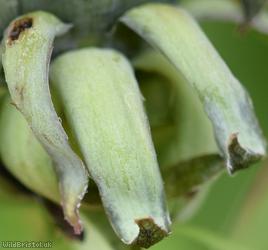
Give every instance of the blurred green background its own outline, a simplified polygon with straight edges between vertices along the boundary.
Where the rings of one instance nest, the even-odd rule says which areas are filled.
[[[254,250],[268,250],[268,220],[267,216],[268,208],[268,162],[265,161],[231,177],[226,173],[222,174],[210,187],[207,195],[201,206],[193,217],[187,221],[182,221],[178,218],[173,227],[173,233],[167,238],[152,248],[154,250],[175,250],[179,249],[186,250],[233,250],[245,249]],[[201,24],[204,30],[233,72],[248,90],[253,100],[258,117],[266,137],[268,136],[268,117],[267,113],[268,101],[268,37],[252,30],[242,33],[237,31],[237,26],[232,24],[219,22],[207,22]],[[0,240],[16,240],[27,241],[52,240],[54,249],[83,249],[82,245],[78,243],[72,243],[59,230],[54,227],[52,219],[36,198],[18,195],[9,195],[15,192],[7,182],[6,187],[10,189],[10,193],[0,191]],[[88,233],[92,238],[96,232],[91,232],[90,226]],[[85,249],[95,249],[92,243],[92,248],[86,247]]]

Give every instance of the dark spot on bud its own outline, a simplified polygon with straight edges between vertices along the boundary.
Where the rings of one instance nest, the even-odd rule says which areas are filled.
[[[13,24],[13,26],[10,32],[9,31],[9,36],[10,42],[12,42],[18,39],[20,35],[24,30],[29,29],[32,27],[33,23],[33,19],[28,17],[26,17],[15,21]]]

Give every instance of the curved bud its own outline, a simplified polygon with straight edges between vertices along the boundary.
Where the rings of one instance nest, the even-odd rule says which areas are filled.
[[[239,169],[247,167],[250,164],[258,160],[265,155],[265,143],[260,129],[254,113],[252,104],[248,94],[231,72],[194,20],[182,9],[162,4],[148,4],[131,10],[121,19],[124,23],[143,37],[152,45],[161,51],[183,75],[196,91],[203,105],[205,110],[213,125],[216,138],[220,149],[225,159],[228,170],[232,173]]]
[[[125,244],[136,244],[143,247],[148,247],[160,240],[168,234],[170,221],[166,209],[164,198],[163,185],[159,170],[146,116],[143,108],[141,95],[131,67],[126,59],[120,54],[112,50],[84,49],[74,52],[70,52],[60,57],[52,64],[51,77],[53,84],[58,90],[68,121],[74,132],[90,173],[99,188],[103,203],[115,231]]]
[[[48,85],[48,75],[49,63],[52,50],[52,44],[55,36],[62,34],[68,30],[70,26],[64,24],[58,19],[52,15],[44,12],[33,12],[20,17],[14,20],[6,30],[3,42],[4,49],[2,59],[6,79],[13,103],[24,116],[35,135],[52,159],[56,168],[57,175],[59,180],[62,203],[66,218],[78,234],[81,230],[81,226],[78,213],[78,207],[87,187],[87,173],[82,162],[73,151],[68,143],[68,139],[53,106]]]

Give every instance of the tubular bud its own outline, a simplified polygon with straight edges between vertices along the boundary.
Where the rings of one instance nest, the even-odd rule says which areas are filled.
[[[71,26],[63,24],[59,19],[48,13],[42,12],[33,12],[20,17],[11,22],[4,35],[2,61],[6,79],[11,96],[12,102],[23,115],[31,128],[34,134],[51,158],[54,163],[56,172],[59,180],[62,204],[66,218],[73,227],[76,233],[80,233],[82,229],[79,218],[78,209],[81,200],[87,188],[88,177],[83,163],[73,151],[68,142],[67,136],[56,113],[51,99],[48,82],[48,72],[50,59],[54,37],[65,33]]]
[[[162,180],[159,171],[155,153],[150,134],[147,118],[144,112],[141,95],[131,67],[126,59],[120,54],[112,50],[104,50],[92,48],[67,53],[57,59],[52,63],[51,79],[61,98],[62,104],[68,121],[75,134],[90,174],[98,186],[104,206],[114,229],[125,244],[136,244],[142,247],[148,247],[160,240],[168,234],[170,221],[165,204]]]
[[[225,159],[228,171],[232,173],[239,169],[247,167],[250,164],[257,161],[265,155],[266,147],[263,137],[253,110],[252,104],[248,94],[231,72],[194,20],[182,9],[162,4],[148,4],[133,9],[126,13],[122,18],[122,22],[135,31],[157,49],[161,51],[185,78],[197,93],[214,128],[214,133],[220,149]]]

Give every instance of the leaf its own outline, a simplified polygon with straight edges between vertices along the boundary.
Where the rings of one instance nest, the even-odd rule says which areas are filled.
[[[165,172],[163,177],[165,181],[166,185],[166,190],[169,195],[174,197],[187,194],[187,191],[191,196],[191,191],[195,192],[197,187],[201,184],[209,180],[210,177],[215,175],[222,170],[222,163],[220,157],[217,155],[207,155],[184,162],[181,162],[169,169]]]
[[[127,14],[122,17],[121,21],[135,31],[152,45],[162,52],[183,75],[197,93],[203,105],[205,110],[213,125],[215,135],[220,149],[225,159],[228,171],[232,173],[238,170],[246,167],[262,158],[265,154],[265,143],[253,110],[252,104],[248,94],[231,72],[196,23],[184,10],[170,6],[161,4],[149,4],[130,10]]]
[[[13,103],[24,116],[35,135],[52,159],[55,165],[57,174],[59,180],[62,204],[66,218],[73,227],[76,233],[80,233],[82,229],[79,219],[78,208],[87,188],[87,173],[82,162],[70,147],[67,137],[56,113],[51,100],[48,83],[48,70],[53,41],[55,36],[65,33],[71,26],[65,25],[52,15],[44,12],[34,12],[17,18],[7,28],[3,42],[4,49],[2,57],[2,61],[6,79]]]
[[[148,247],[160,240],[169,233],[169,217],[165,206],[163,186],[150,133],[146,116],[143,109],[141,96],[131,67],[126,59],[120,54],[112,50],[104,50],[92,48],[67,53],[59,57],[52,63],[51,79],[60,96],[66,117],[75,134],[83,156],[91,176],[98,186],[104,206],[114,229],[122,241],[128,244],[136,244],[144,247]]]

